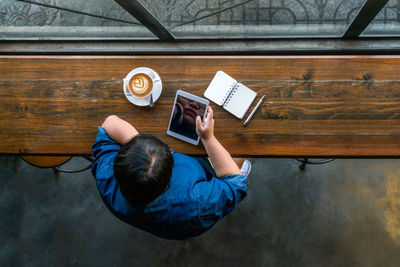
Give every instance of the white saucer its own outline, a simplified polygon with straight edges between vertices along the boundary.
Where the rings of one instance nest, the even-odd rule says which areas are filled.
[[[128,74],[123,80],[123,90],[126,97],[132,104],[140,106],[149,106],[150,102],[150,94],[148,97],[142,98],[138,98],[133,96],[126,87],[127,82],[129,81],[131,77],[138,73],[144,73],[148,74],[152,79],[153,77],[153,89],[152,94],[153,98],[153,102],[156,102],[160,96],[162,91],[162,84],[160,76],[153,70],[149,68],[145,67],[138,67],[140,68],[136,68],[130,72]]]

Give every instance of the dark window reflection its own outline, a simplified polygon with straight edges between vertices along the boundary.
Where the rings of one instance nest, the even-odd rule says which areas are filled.
[[[196,117],[200,116],[202,120],[205,112],[206,105],[178,95],[173,113],[173,117],[171,123],[170,130],[177,133],[189,138],[197,140],[198,136],[196,132]]]

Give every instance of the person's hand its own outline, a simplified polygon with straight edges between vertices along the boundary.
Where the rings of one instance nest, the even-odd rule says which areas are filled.
[[[211,107],[208,107],[207,113],[202,124],[200,116],[197,116],[196,119],[196,132],[200,137],[203,140],[207,140],[214,136],[214,126],[213,111]]]

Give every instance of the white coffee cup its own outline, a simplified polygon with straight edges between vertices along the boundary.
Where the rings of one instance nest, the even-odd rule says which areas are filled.
[[[153,70],[149,68],[145,67],[138,67],[129,72],[123,80],[124,84],[124,91],[125,95],[130,102],[136,105],[143,106],[150,105],[151,99],[151,95],[154,103],[158,99],[161,93],[162,87],[162,83],[159,75]]]

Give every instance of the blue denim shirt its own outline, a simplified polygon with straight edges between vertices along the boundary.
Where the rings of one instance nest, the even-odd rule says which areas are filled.
[[[92,169],[99,192],[105,204],[114,215],[129,224],[163,238],[180,240],[199,235],[207,230],[231,211],[247,195],[247,177],[243,175],[230,175],[220,178],[211,177],[207,179],[206,171],[197,159],[180,153],[173,152],[174,164],[168,189],[156,199],[145,206],[141,207],[131,205],[123,196],[118,185],[113,173],[114,160],[121,146],[110,138],[102,127],[98,127],[96,141],[93,145],[93,154],[95,158]]]

